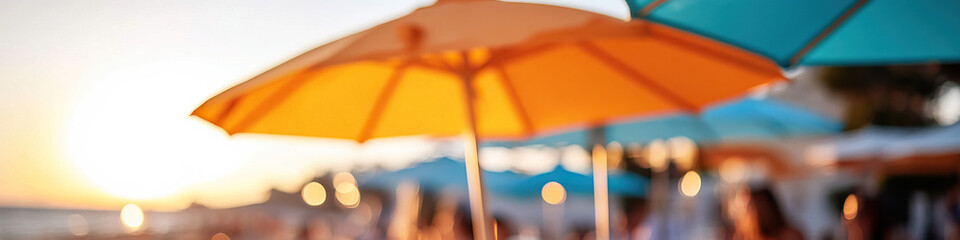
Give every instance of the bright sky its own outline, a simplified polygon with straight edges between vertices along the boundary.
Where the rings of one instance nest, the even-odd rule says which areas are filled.
[[[0,206],[80,207],[117,209],[129,202],[136,202],[149,209],[177,209],[195,201],[215,207],[226,207],[263,201],[267,190],[273,186],[290,192],[318,172],[343,170],[377,163],[397,167],[434,150],[435,144],[419,138],[359,145],[343,141],[274,137],[229,137],[205,122],[186,116],[204,100],[225,89],[302,52],[329,41],[403,15],[420,6],[430,5],[431,0],[193,1],[138,1],[116,0],[80,1],[54,0],[0,0],[0,183]],[[546,3],[582,8],[622,18],[628,15],[623,0],[542,0]]]

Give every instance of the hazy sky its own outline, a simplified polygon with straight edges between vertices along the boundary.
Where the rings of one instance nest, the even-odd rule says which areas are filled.
[[[404,145],[384,144],[361,147],[349,142],[279,138],[229,139],[211,125],[186,116],[202,101],[225,89],[300,53],[329,41],[403,15],[420,6],[430,5],[431,0],[193,1],[150,1],[104,0],[80,1],[14,0],[0,2],[0,205],[116,208],[131,200],[155,208],[178,208],[196,200],[216,206],[229,206],[262,200],[264,190],[277,187],[290,191],[318,171],[345,169],[356,163],[378,161],[388,154],[414,158],[432,150],[434,146],[421,139],[409,139]],[[545,0],[541,2],[582,8],[622,18],[629,16],[622,0]]]

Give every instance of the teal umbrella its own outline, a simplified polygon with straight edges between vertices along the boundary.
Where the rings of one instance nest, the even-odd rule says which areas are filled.
[[[371,188],[392,191],[402,182],[417,182],[422,190],[435,191],[452,189],[466,193],[467,183],[463,162],[449,158],[444,157],[415,164],[407,168],[388,172],[365,172],[356,174],[358,183],[361,188]],[[593,189],[592,176],[569,171],[558,165],[554,170],[536,175],[530,176],[510,171],[498,172],[488,171],[484,172],[484,180],[491,192],[505,196],[522,197],[539,196],[542,186],[551,181],[557,181],[565,187],[569,194],[578,195],[593,195]],[[608,179],[611,194],[629,196],[645,196],[648,178],[638,175],[624,172],[611,174]]]
[[[639,121],[609,124],[605,128],[606,140],[626,143],[633,142],[645,142],[679,136],[683,136],[698,142],[705,142],[731,140],[759,140],[812,135],[826,135],[840,132],[843,126],[840,121],[828,118],[808,110],[781,101],[769,99],[760,100],[745,98],[711,107],[698,116],[683,114],[671,115]],[[510,147],[534,145],[556,146],[577,145],[588,147],[589,132],[582,130],[543,136],[524,141],[508,142],[490,142],[483,145],[489,147]]]
[[[703,35],[749,50],[774,60],[784,67],[796,65],[863,65],[924,63],[932,61],[947,62],[960,62],[960,13],[960,0],[926,0],[916,1],[894,0],[632,0],[627,0],[633,18],[643,18]]]
[[[558,165],[554,170],[529,177],[513,184],[508,188],[508,192],[511,196],[522,197],[539,197],[543,186],[550,182],[557,182],[562,185],[569,195],[594,195],[594,190],[593,179],[592,175],[586,175],[570,171]],[[640,197],[646,196],[648,183],[648,179],[638,175],[626,172],[611,173],[608,177],[608,192],[614,195]]]
[[[407,168],[394,171],[384,172],[373,172],[357,173],[357,179],[358,183],[361,188],[374,188],[389,191],[396,189],[397,185],[403,182],[414,182],[418,183],[421,189],[430,190],[435,190],[454,189],[465,194],[467,190],[467,179],[465,167],[462,161],[455,160],[450,158],[443,157],[415,164]],[[512,184],[518,182],[526,176],[510,171],[502,172],[484,171],[484,181],[488,189],[494,192],[503,192]]]

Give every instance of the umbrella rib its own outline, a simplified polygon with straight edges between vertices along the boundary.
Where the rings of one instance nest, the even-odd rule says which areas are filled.
[[[515,50],[513,49],[504,50],[500,51],[496,54],[489,60],[483,65],[477,69],[481,69],[490,65],[501,64],[523,58],[533,54],[539,53],[543,51],[548,50],[556,46],[556,44],[551,44],[541,44],[533,47],[522,49]]]
[[[217,118],[213,121],[209,121],[212,123],[219,126],[222,126],[224,121],[231,115],[236,112],[232,111],[236,106],[244,97],[243,95],[240,96],[235,98],[229,101],[226,107],[217,116]],[[195,112],[193,115],[197,115]]]
[[[790,66],[794,66],[810,51],[821,42],[828,36],[833,33],[836,28],[841,25],[855,12],[865,5],[868,0],[860,0],[848,9],[840,16],[826,28],[822,31],[813,39],[809,42],[798,52],[790,59]]]
[[[289,97],[291,93],[307,82],[307,74],[301,73],[296,75],[298,76],[281,87],[281,88],[274,92],[258,105],[249,113],[245,116],[234,126],[232,133],[246,131],[251,126],[257,122],[274,109],[277,105],[281,103]],[[318,70],[310,68],[312,69],[305,70],[306,73],[312,72]]]
[[[395,68],[397,69],[390,75],[385,86],[378,95],[373,107],[372,107],[364,124],[360,134],[357,139],[358,141],[363,142],[370,138],[388,102],[395,92],[399,83],[410,64],[409,62],[405,62]]]
[[[669,0],[657,0],[647,5],[642,9],[641,10],[639,14],[640,17],[645,17],[662,4]]]
[[[578,47],[616,71],[632,80],[639,85],[653,91],[662,97],[667,99],[675,105],[685,110],[691,111],[695,111],[699,109],[696,105],[684,99],[670,90],[654,82],[647,77],[632,69],[628,65],[608,54],[592,44],[585,42],[580,42]]]
[[[433,70],[439,72],[448,73],[454,70],[448,68],[448,66],[444,64],[445,65],[440,65],[427,63],[422,61],[418,61],[410,64],[413,65],[427,69]]]
[[[517,92],[513,83],[508,76],[503,66],[498,64],[493,66],[498,72],[501,75],[500,80],[501,84],[505,89],[509,95],[512,101],[515,110],[517,115],[521,118],[524,128],[524,135],[528,135],[533,133],[534,129],[532,122],[528,113],[525,107],[522,103]]]

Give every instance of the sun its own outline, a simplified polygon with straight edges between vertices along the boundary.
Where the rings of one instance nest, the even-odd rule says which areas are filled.
[[[188,186],[211,180],[228,172],[236,165],[235,149],[231,149],[230,141],[224,133],[199,119],[188,117],[191,110],[218,88],[204,84],[211,73],[208,64],[199,64],[182,61],[156,61],[150,63],[119,68],[106,76],[94,87],[86,90],[76,105],[66,133],[67,151],[78,169],[84,173],[99,187],[109,193],[120,197],[134,199],[150,199],[168,196]]]

